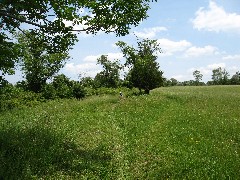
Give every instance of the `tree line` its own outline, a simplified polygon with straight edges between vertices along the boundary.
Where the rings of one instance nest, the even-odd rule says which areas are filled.
[[[147,18],[147,12],[149,8],[149,3],[155,0],[139,0],[117,1],[110,0],[100,1],[95,0],[91,1],[78,1],[52,0],[40,1],[36,0],[28,1],[29,0],[16,1],[2,0],[0,6],[0,26],[1,30],[0,35],[0,89],[1,107],[14,106],[22,101],[44,101],[44,99],[69,98],[81,98],[85,97],[88,91],[96,91],[100,88],[117,88],[122,87],[139,89],[139,93],[149,94],[152,89],[162,86],[187,85],[204,85],[202,81],[202,75],[198,70],[193,73],[195,80],[180,82],[173,78],[169,80],[163,77],[163,74],[157,61],[158,54],[162,52],[158,40],[142,39],[137,39],[135,47],[122,41],[116,43],[125,58],[124,64],[120,64],[120,60],[110,60],[105,54],[97,59],[97,64],[101,65],[103,69],[94,78],[88,77],[80,77],[78,81],[71,80],[63,74],[58,74],[59,70],[63,67],[69,58],[69,51],[78,40],[76,32],[81,33],[82,32],[94,34],[100,31],[108,33],[113,32],[118,36],[123,36],[129,33],[130,28],[137,25],[143,20]],[[232,84],[239,84],[239,71],[229,80],[229,74],[225,69],[220,68],[213,70],[212,80],[207,83],[209,85]],[[17,68],[23,72],[24,80],[13,85],[7,82],[4,76],[13,74]],[[123,79],[120,78],[120,72],[125,69],[128,69]],[[72,25],[66,27],[65,21],[71,21]],[[80,29],[75,29],[73,25],[82,25]],[[26,23],[30,26],[21,26]],[[83,9],[86,13],[80,13]],[[25,29],[22,27],[29,27]]]
[[[206,83],[204,82],[202,82],[203,74],[198,70],[196,70],[193,72],[194,80],[185,81],[181,82],[177,80],[174,78],[169,79],[163,78],[163,85],[166,86],[195,86],[214,85],[240,85],[240,73],[238,70],[231,78],[229,73],[225,68],[219,67],[217,68],[212,70],[212,76],[211,80]]]
[[[115,88],[124,86],[130,88],[137,88],[147,94],[153,89],[162,85],[162,76],[163,72],[159,69],[159,65],[157,61],[157,54],[161,52],[159,45],[156,40],[145,39],[137,41],[136,47],[128,45],[124,42],[120,41],[116,43],[124,55],[125,59],[125,63],[121,65],[119,59],[112,60],[108,59],[107,55],[103,55],[97,59],[97,64],[101,65],[103,69],[101,72],[97,73],[94,78],[88,77],[82,77],[77,81],[72,81],[63,74],[57,75],[59,71],[65,64],[69,57],[67,52],[50,53],[47,48],[48,46],[44,40],[44,38],[38,34],[33,34],[29,31],[15,33],[14,35],[17,41],[16,45],[19,53],[17,63],[18,66],[23,73],[25,80],[16,83],[19,88],[37,93],[52,94],[55,88],[56,94],[62,93],[69,94],[71,90],[74,92],[73,97],[81,98],[76,92],[77,90],[84,91],[80,89],[85,87],[98,88],[102,87],[111,88]],[[120,71],[125,68],[129,70],[125,75],[124,79],[120,79]],[[71,96],[58,95],[58,97],[71,97]],[[79,93],[79,94],[84,95],[83,93]],[[6,81],[1,81],[6,83]]]

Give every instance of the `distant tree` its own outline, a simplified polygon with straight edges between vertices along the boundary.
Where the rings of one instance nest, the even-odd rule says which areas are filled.
[[[196,84],[197,83],[193,80],[188,80],[190,81],[186,81],[182,82],[182,85],[185,86],[195,86]]]
[[[200,80],[201,82],[203,75],[199,72],[201,71],[195,70],[193,73],[193,75],[195,79],[195,85],[198,85],[196,86],[200,85]]]
[[[161,53],[161,50],[157,41],[155,40],[143,39],[145,40],[139,41],[137,43],[137,47],[136,49],[132,47],[127,45],[125,42],[120,41],[115,45],[119,46],[126,59],[125,67],[126,66],[128,66],[129,70],[127,77],[128,81],[135,87],[140,89],[139,90],[143,89],[147,95],[148,93],[149,95],[150,90],[160,86],[163,82],[163,80],[162,76],[163,72],[159,70],[159,65],[157,61],[157,53]]]
[[[235,73],[230,80],[231,84],[234,85],[239,85],[240,83],[240,72],[239,71]]]
[[[154,0],[127,0],[129,1],[111,0],[65,0],[1,0],[0,5],[0,30],[1,28],[0,37],[0,71],[3,71],[2,76],[6,73],[13,73],[14,66],[18,55],[13,46],[14,42],[11,38],[11,34],[17,31],[28,30],[36,34],[41,34],[48,46],[48,50],[54,53],[64,52],[77,41],[77,37],[75,32],[84,32],[94,34],[100,31],[103,31],[107,33],[114,32],[119,36],[128,34],[131,26],[137,26],[142,20],[147,18],[147,12],[149,8],[149,3]],[[74,29],[74,25],[81,25],[79,29]],[[21,26],[24,24],[28,24],[28,26]],[[1,76],[0,79],[4,79]],[[84,11],[87,13],[82,13]]]
[[[122,67],[121,66],[117,59],[113,61],[109,60],[107,56],[106,55],[102,55],[101,57],[97,59],[97,64],[98,64],[102,65],[103,69],[103,71],[102,71],[96,75],[94,80],[99,86],[106,87],[110,87],[114,88],[118,86],[120,79],[120,71]]]
[[[171,85],[171,81],[168,79],[164,77],[162,77],[163,82],[163,86],[166,87],[172,86]]]
[[[213,81],[209,81],[208,80],[207,85],[211,86],[209,85],[214,85],[214,82]]]
[[[79,75],[80,79],[80,84],[84,87],[88,87],[93,88],[95,86],[94,83],[94,79],[88,76],[86,77],[81,77],[81,75]]]
[[[223,70],[220,66],[219,68],[213,70],[212,73],[213,73],[212,76],[213,84],[216,85],[227,85],[229,80],[228,77],[229,77],[229,73],[224,69]]]
[[[50,51],[48,51],[48,45],[44,40],[44,39],[41,34],[34,34],[30,32],[25,31],[24,33],[20,33],[16,34],[16,37],[18,41],[18,44],[17,44],[20,49],[19,60],[20,65],[25,77],[27,82],[27,86],[29,90],[36,92],[40,92],[42,87],[45,85],[47,80],[51,78],[63,67],[65,63],[68,58],[68,52],[54,53]]]
[[[178,82],[175,78],[171,78],[170,80],[171,84],[171,86],[175,86],[179,83]]]

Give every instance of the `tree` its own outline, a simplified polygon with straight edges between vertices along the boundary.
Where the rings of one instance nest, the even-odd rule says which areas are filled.
[[[179,83],[175,78],[171,78],[170,80],[171,84],[171,86],[175,86]]]
[[[83,32],[95,34],[100,31],[104,31],[107,33],[114,32],[119,36],[128,34],[131,26],[137,26],[142,20],[147,18],[147,11],[149,8],[149,3],[155,0],[130,0],[126,1],[122,0],[67,0],[23,0],[19,1],[1,0],[0,7],[0,24],[1,32],[0,36],[1,56],[3,57],[7,56],[7,58],[1,58],[0,70],[8,74],[14,67],[14,60],[18,55],[12,48],[13,40],[11,43],[11,34],[15,32],[24,30],[23,27],[27,27],[32,33],[39,34],[43,37],[45,42],[48,42],[48,49],[53,53],[60,52],[64,52],[76,42],[76,32]],[[80,29],[75,29],[73,25],[79,25]],[[21,26],[24,24],[27,24],[31,26]],[[7,62],[3,63],[2,64],[2,59]]]
[[[212,76],[213,84],[216,85],[224,85],[228,84],[228,80],[229,74],[226,70],[221,68],[221,67],[218,68],[213,70],[212,72],[213,72]]]
[[[64,66],[65,62],[68,58],[68,52],[53,53],[47,49],[48,45],[46,41],[45,43],[43,36],[42,38],[42,34],[32,34],[32,32],[23,31],[25,32],[16,34],[16,37],[18,41],[18,45],[21,50],[21,52],[19,55],[19,62],[27,82],[27,88],[32,91],[36,92],[40,92],[42,88],[46,83],[46,81],[50,79],[54,75]]]
[[[201,81],[203,76],[200,72],[201,71],[195,70],[193,73],[193,75],[195,79],[195,84],[198,86],[200,82]]]
[[[108,59],[106,55],[102,55],[101,57],[97,59],[97,64],[99,64],[103,66],[103,71],[102,71],[95,76],[95,80],[94,78],[96,84],[99,84],[99,86],[108,87],[112,87],[114,88],[118,86],[120,79],[120,71],[121,67],[120,63],[116,60],[112,62]]]
[[[5,34],[1,32],[0,35],[0,74],[0,85],[3,85],[6,81],[4,79],[4,75],[7,74],[13,74],[14,72],[14,63],[15,55],[13,54],[17,54],[17,48],[15,48],[15,46],[13,42],[8,42],[7,40],[9,39]]]
[[[127,76],[128,81],[135,87],[139,88],[139,90],[143,89],[147,95],[148,93],[149,95],[150,90],[160,86],[163,82],[163,80],[162,76],[163,72],[159,70],[159,65],[157,61],[156,63],[157,57],[157,53],[161,52],[159,45],[156,40],[153,40],[145,39],[137,42],[137,47],[136,49],[127,45],[125,42],[120,41],[115,45],[119,46],[126,59],[125,67],[126,66],[128,66],[129,70],[129,72]]]
[[[80,84],[84,87],[88,87],[93,88],[95,86],[94,83],[94,79],[93,78],[89,76],[85,77],[82,77],[80,73],[79,77],[80,79]]]
[[[240,83],[240,72],[236,72],[232,77],[230,80],[231,84],[234,85],[239,85]]]
[[[71,80],[63,74],[58,75],[54,76],[53,81],[54,82],[46,84],[43,88],[42,94],[44,98],[48,99],[63,98],[75,98],[80,99],[85,97],[86,93],[84,89],[84,88],[80,82]]]

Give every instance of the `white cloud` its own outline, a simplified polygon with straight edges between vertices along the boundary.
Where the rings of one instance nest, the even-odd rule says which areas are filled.
[[[110,60],[121,59],[123,58],[123,54],[121,53],[108,53],[104,54],[92,55],[87,56],[82,60],[85,62],[95,62],[96,65],[97,59],[101,57],[101,55],[107,55],[109,59]]]
[[[83,60],[84,63],[81,64],[67,63],[64,68],[67,71],[73,74],[81,74],[79,73],[86,75],[84,76],[96,77],[94,76],[102,70],[102,69],[101,65],[97,65],[97,59],[103,54],[98,54],[100,55],[92,55],[86,56]],[[124,56],[123,55],[122,53],[107,53],[106,55],[108,56],[109,60],[120,59]]]
[[[162,31],[167,31],[167,28],[165,27],[154,27],[152,28],[144,28],[142,32],[139,32],[135,31],[134,33],[137,37],[145,39],[148,38],[150,39],[156,37],[157,33],[161,32]]]
[[[196,70],[200,71],[200,72],[203,76],[203,81],[206,82],[210,80],[211,80],[212,76],[212,70],[216,69],[220,67],[227,70],[226,71],[230,74],[230,76],[229,78],[236,73],[240,69],[236,66],[229,66],[224,63],[213,63],[215,64],[210,64],[205,66],[199,67],[194,67],[187,70],[186,73],[184,73],[172,76],[170,77],[176,79],[181,82],[190,80],[192,79],[193,81],[194,77],[193,76],[193,72]]]
[[[170,56],[177,52],[182,52],[184,51],[191,46],[191,43],[185,40],[177,41],[172,41],[168,39],[158,39],[158,43],[160,43],[160,47],[162,48],[163,52],[162,56]]]
[[[213,31],[218,32],[235,32],[240,33],[240,14],[232,13],[227,13],[224,9],[224,8],[218,6],[214,1],[210,1],[209,5],[209,9],[201,8],[196,12],[196,17],[192,21],[194,28],[198,29],[199,30]]]
[[[180,82],[181,82],[187,79],[187,76],[183,75],[177,75],[170,77],[173,78]]]
[[[227,68],[228,72],[229,70],[231,74],[234,74],[239,71],[239,67],[235,66],[234,66]]]
[[[190,48],[186,50],[185,55],[187,57],[193,57],[206,56],[211,55],[218,54],[217,48],[209,45],[208,45],[204,47],[194,47],[196,46],[190,47]]]
[[[238,55],[230,55],[223,57],[223,60],[240,60],[240,54]]]
[[[190,75],[191,74],[196,70],[199,70],[202,75],[203,73],[203,78],[207,81],[211,80],[212,70],[216,69],[220,67],[223,69],[227,69],[226,70],[230,75],[230,79],[232,75],[234,75],[238,70],[239,72],[239,67],[235,66],[231,66],[227,65],[224,63],[213,63],[215,64],[210,64],[204,67],[201,67],[188,69],[187,73]]]
[[[216,69],[220,67],[222,68],[226,68],[226,64],[224,63],[213,63],[215,64],[210,64],[204,67],[194,68],[188,69],[187,71],[188,73],[192,73],[196,70],[199,70],[201,74],[205,75],[209,75],[212,74],[212,70]]]
[[[108,58],[111,60],[118,59],[122,59],[123,58],[123,54],[121,53],[107,53]]]
[[[203,47],[197,47],[192,45],[191,42],[190,42],[186,40],[174,41],[168,39],[164,39],[158,39],[158,43],[159,43],[163,53],[162,53],[158,55],[163,57],[166,56],[179,55],[177,56],[187,58],[190,57],[197,57],[215,55],[219,55],[220,53],[218,50],[218,48],[210,45],[207,45]]]
[[[98,57],[99,59],[101,55],[88,55],[90,56],[86,56],[83,60],[85,62],[95,62],[95,64],[96,64]]]
[[[84,76],[89,76],[94,77],[97,73],[101,71],[101,67],[97,65],[95,64],[97,63],[92,63],[76,64],[76,65],[73,63],[67,63],[65,67],[64,68],[65,70],[74,74],[78,74],[82,73],[86,75]]]
[[[227,67],[226,66],[226,64],[224,63],[217,63],[209,65],[208,64],[207,68],[212,70],[220,67],[223,68]]]

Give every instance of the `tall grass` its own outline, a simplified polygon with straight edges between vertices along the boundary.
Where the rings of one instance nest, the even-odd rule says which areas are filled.
[[[136,96],[121,98],[116,95],[100,96],[93,96],[81,101],[75,100],[58,100],[42,103],[34,107],[8,111],[1,113],[0,120],[0,179],[110,179],[238,179],[240,175],[240,112],[240,86],[212,86],[210,87],[174,87],[155,89],[150,95]]]

